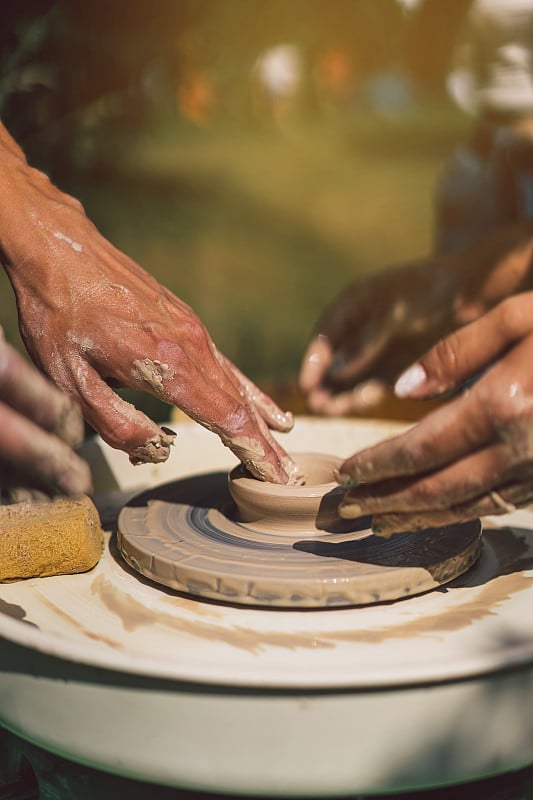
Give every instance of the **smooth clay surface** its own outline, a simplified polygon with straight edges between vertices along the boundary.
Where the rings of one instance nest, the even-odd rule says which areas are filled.
[[[442,585],[464,573],[479,557],[481,546],[481,523],[477,521],[414,533],[401,533],[387,540],[372,535],[369,517],[342,521],[335,512],[343,490],[332,480],[339,461],[332,456],[294,455],[309,477],[304,487],[265,484],[249,477],[239,468],[229,473],[215,472],[170,483],[141,494],[128,503],[119,514],[117,542],[123,557],[137,572],[165,586],[203,598],[250,605],[290,607],[330,607],[378,603],[418,594]]]
[[[228,489],[236,505],[235,518],[242,524],[250,524],[256,529],[272,533],[281,532],[298,531],[309,535],[313,535],[332,525],[342,524],[337,512],[338,504],[344,491],[335,481],[335,473],[342,462],[341,458],[323,454],[304,453],[292,455],[305,477],[305,483],[301,485],[282,485],[258,481],[241,465],[231,471],[228,478]]]

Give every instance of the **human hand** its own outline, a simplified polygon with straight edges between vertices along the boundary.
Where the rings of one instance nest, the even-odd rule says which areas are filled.
[[[4,264],[16,294],[22,338],[32,358],[65,392],[79,402],[84,416],[110,446],[127,451],[133,463],[165,461],[175,434],[160,426],[118,396],[114,389],[121,386],[147,391],[169,404],[176,405],[201,424],[215,432],[257,478],[283,483],[299,480],[298,469],[268,430],[288,431],[292,426],[292,415],[283,412],[219,352],[200,320],[188,305],[181,301],[126,255],[111,245],[87,218],[80,204],[54,187],[43,174],[29,168],[17,152],[6,152],[0,168],[6,202],[0,205],[0,241]]]
[[[340,508],[341,516],[351,518],[373,513],[373,530],[384,537],[396,532],[439,526],[490,514],[502,514],[533,502],[533,294],[531,290],[508,298],[479,319],[442,340],[400,377],[396,385],[397,394],[414,398],[425,398],[448,393],[481,370],[487,370],[471,388],[429,415],[405,433],[353,455],[340,466],[341,479],[356,483],[346,494]]]
[[[32,488],[51,494],[77,495],[91,492],[91,476],[87,464],[73,452],[73,448],[81,444],[83,437],[83,420],[79,409],[75,403],[51,384],[13,348],[0,338],[0,489],[5,490],[14,487]]]
[[[530,266],[533,250],[533,223],[526,221],[502,228],[459,253],[391,268],[357,281],[347,287],[324,313],[303,359],[300,375],[300,385],[313,412],[333,416],[369,411],[379,405],[402,370],[438,340],[459,326],[476,319],[505,297],[533,285]]]

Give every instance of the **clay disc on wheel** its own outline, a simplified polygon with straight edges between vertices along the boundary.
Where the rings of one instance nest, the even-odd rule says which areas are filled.
[[[235,508],[227,486],[227,473],[217,472],[169,483],[138,495],[121,510],[118,523],[118,546],[126,562],[139,573],[160,584],[202,598],[249,605],[291,607],[331,607],[377,603],[415,595],[438,587],[465,572],[479,557],[481,546],[481,524],[479,520],[420,532],[402,533],[387,539],[375,537],[369,527],[370,519],[342,520],[326,529],[310,533],[254,530],[253,523],[243,524],[235,520]]]

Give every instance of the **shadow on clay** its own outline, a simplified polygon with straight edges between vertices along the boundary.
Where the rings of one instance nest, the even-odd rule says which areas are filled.
[[[524,575],[525,571],[533,570],[533,530],[525,528],[504,527],[484,529],[482,537],[481,557],[465,573],[446,584],[431,590],[442,594],[456,589],[482,587],[497,579],[506,577],[510,594],[525,588],[532,579]],[[296,542],[294,548],[321,556],[346,559],[392,567],[417,566],[429,569],[438,560],[439,538],[444,529],[438,528],[415,533],[398,534],[388,539],[381,539],[373,535],[361,540],[340,542],[330,542],[307,540]],[[471,523],[454,526],[453,535],[459,538],[469,533]],[[369,518],[365,517],[359,520],[361,527],[367,524]]]
[[[440,563],[452,552],[458,551],[462,542],[466,543],[478,536],[479,522],[475,521],[443,528],[434,528],[415,533],[401,533],[387,539],[370,534],[363,538],[345,540],[340,542],[308,539],[298,541],[292,546],[297,550],[323,557],[328,557],[387,567],[420,567],[430,570],[435,564]],[[352,521],[351,533],[369,528],[370,518],[366,516]]]
[[[484,529],[482,538],[483,546],[481,557],[477,564],[466,573],[451,582],[445,587],[441,587],[436,591],[445,592],[450,589],[482,586],[495,577],[506,576],[522,573],[533,568],[533,529],[514,527],[505,527]]]
[[[223,512],[232,502],[227,486],[228,476],[227,472],[213,472],[175,481],[148,489],[129,500],[125,507],[145,507],[150,502],[156,500],[176,504],[181,504],[210,509],[216,509]]]
[[[322,498],[315,523],[317,528],[328,533],[340,534],[349,533],[360,533],[367,532],[369,537],[372,535],[371,528],[371,515],[367,515],[356,519],[344,519],[338,516],[338,506],[347,490],[343,487],[339,486],[326,493]]]

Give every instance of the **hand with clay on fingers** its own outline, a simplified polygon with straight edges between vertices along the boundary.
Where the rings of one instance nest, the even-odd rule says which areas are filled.
[[[29,167],[19,148],[0,125],[0,173],[4,201],[0,203],[0,248],[4,265],[16,295],[22,337],[33,360],[64,391],[79,402],[84,416],[110,446],[127,451],[133,463],[165,461],[174,438],[173,432],[160,426],[115,394],[114,388],[121,386],[147,391],[164,401],[182,409],[191,417],[216,433],[257,478],[281,483],[294,482],[300,478],[297,468],[269,431],[288,431],[292,426],[292,415],[283,412],[238,371],[236,367],[218,351],[205,328],[191,308],[158,283],[153,277],[101,236],[76,200],[55,188],[43,174]]]
[[[505,513],[533,502],[533,299],[533,292],[524,292],[507,299],[477,320],[442,340],[400,377],[396,384],[396,393],[401,397],[422,398],[438,396],[457,388],[476,374],[484,372],[470,389],[430,414],[404,434],[353,455],[340,466],[340,480],[354,486],[346,494],[340,508],[341,516],[351,518],[372,513],[374,531],[384,536],[400,531],[415,530],[469,520],[480,516]]]
[[[368,412],[380,404],[399,373],[439,339],[459,326],[475,319],[510,294],[533,286],[530,264],[533,252],[533,223],[529,220],[501,228],[459,253],[391,268],[359,280],[347,287],[324,313],[317,326],[317,331],[304,356],[300,373],[300,387],[305,394],[311,412],[331,416]]]
[[[91,492],[91,478],[88,465],[72,450],[83,441],[83,421],[79,408],[65,395],[59,391],[5,341],[0,340],[0,488],[2,492],[16,486],[35,489],[51,495],[61,494],[74,496]]]

